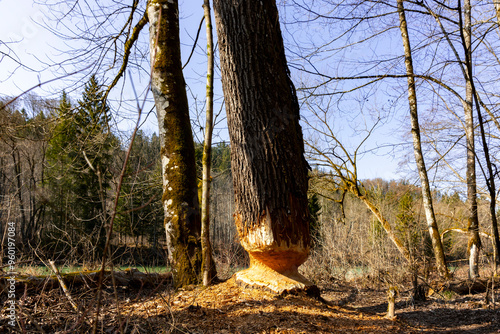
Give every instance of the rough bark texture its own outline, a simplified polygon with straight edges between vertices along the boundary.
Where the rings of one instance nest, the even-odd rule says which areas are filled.
[[[498,269],[500,249],[500,238],[498,229],[498,225],[496,209],[497,194],[495,182],[495,173],[493,169],[494,165],[491,161],[488,142],[486,138],[486,133],[477,92],[475,88],[474,82],[472,78],[472,84],[478,120],[480,127],[480,131],[483,149],[488,172],[488,176],[485,176],[490,199],[490,213],[492,229],[494,256],[494,270],[496,274]],[[472,64],[471,62],[467,62],[469,77],[473,78]]]
[[[468,246],[469,256],[470,277],[473,279],[479,276],[479,272],[478,265],[481,246],[481,241],[479,235],[479,224],[477,208],[477,191],[476,180],[475,157],[474,128],[473,111],[472,107],[473,95],[472,77],[467,74],[465,79],[466,81],[466,99],[464,105],[466,131],[467,153],[467,169],[466,173],[467,191],[467,201],[469,210],[468,229],[470,234]],[[463,42],[465,51],[466,62],[471,63],[471,6],[469,0],[464,0],[462,32],[464,40]]]
[[[212,255],[212,250],[210,240],[210,191],[211,177],[210,173],[211,167],[211,154],[213,123],[213,77],[214,71],[213,67],[214,63],[212,27],[211,18],[210,4],[209,0],[205,0],[203,6],[206,25],[207,45],[207,71],[206,104],[206,120],[205,133],[202,162],[203,167],[202,176],[202,184],[201,233],[201,238],[203,257],[202,269],[203,285],[207,286],[215,279],[217,274],[214,261]]]
[[[449,278],[449,272],[446,263],[444,251],[440,236],[433,206],[431,193],[428,176],[422,151],[418,114],[417,99],[413,65],[411,49],[404,7],[403,0],[397,0],[401,34],[405,53],[405,64],[408,77],[408,95],[411,123],[411,131],[413,139],[413,144],[415,159],[417,166],[421,183],[424,208],[429,232],[432,243],[437,269],[440,275],[445,278]]]
[[[237,274],[237,280],[244,284],[262,286],[276,292],[306,287],[311,284],[297,272],[297,268],[308,258],[310,241],[309,228],[309,216],[307,204],[308,166],[303,155],[304,147],[299,118],[299,106],[286,62],[277,9],[274,0],[257,1],[241,0],[230,1],[216,0],[214,6],[221,60],[222,80],[228,117],[236,211],[234,215],[242,246],[249,252],[251,265],[249,269]]]
[[[180,51],[178,5],[178,1],[150,1],[148,5],[148,16],[150,24],[150,47],[152,70],[152,82],[151,86],[157,111],[161,144],[161,152],[164,194],[162,199],[164,206],[167,241],[174,274],[174,284],[178,286],[199,283],[202,262],[200,237],[201,227],[197,189],[194,147],[189,116],[188,104],[182,70]]]

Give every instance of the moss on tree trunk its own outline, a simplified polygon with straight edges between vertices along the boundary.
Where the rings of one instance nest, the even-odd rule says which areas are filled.
[[[310,283],[298,273],[297,268],[308,258],[310,242],[307,193],[308,183],[308,166],[303,155],[304,147],[299,118],[299,105],[286,62],[277,9],[274,1],[240,1],[234,2],[215,0],[214,7],[221,62],[222,80],[228,117],[236,211],[234,216],[242,245],[250,254],[251,268],[236,275],[238,281],[243,284],[264,287],[276,292],[308,287]]]
[[[173,268],[174,278],[174,284],[178,286],[199,283],[201,270],[201,243],[200,239],[201,225],[197,189],[194,147],[189,115],[189,111],[181,62],[179,32],[178,1],[150,1],[148,5],[148,16],[150,24],[150,47],[152,70],[152,81],[151,88],[154,96],[158,117],[161,146],[161,151],[163,182],[163,195],[162,200],[164,207],[168,249]]]

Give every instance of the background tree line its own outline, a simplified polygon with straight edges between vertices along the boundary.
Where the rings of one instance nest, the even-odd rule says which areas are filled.
[[[103,102],[104,89],[93,75],[86,85],[80,99],[74,101],[63,91],[59,100],[48,100],[33,94],[26,97],[14,104],[1,108],[0,159],[0,219],[2,235],[8,222],[15,222],[21,239],[20,250],[23,257],[36,260],[40,257],[64,261],[69,264],[97,264],[102,254],[105,233],[104,229],[108,224],[125,148],[128,143],[122,140],[127,136],[111,126],[109,106]],[[158,158],[160,147],[158,135],[139,131],[134,141],[119,200],[113,245],[113,254],[118,263],[154,263],[165,266],[165,232],[163,224],[161,200],[162,194],[160,162]],[[235,242],[236,235],[232,219],[232,183],[231,179],[229,145],[221,141],[212,148],[212,188],[213,234],[216,241],[216,252],[222,252],[221,256],[231,257],[235,250],[224,246]],[[196,143],[197,168],[201,174],[202,143]]]
[[[23,255],[27,258],[45,257],[64,260],[67,264],[98,262],[104,236],[102,230],[109,215],[113,193],[117,180],[125,143],[121,142],[119,132],[110,130],[106,117],[110,109],[99,103],[102,91],[94,77],[87,85],[81,99],[73,103],[64,91],[59,100],[48,100],[32,95],[15,106],[2,109],[1,212],[2,232],[8,221],[14,221],[22,238]],[[380,224],[362,202],[353,195],[346,195],[341,203],[342,192],[323,180],[325,172],[311,171],[309,205],[312,217],[311,230],[314,245],[311,258],[304,269],[314,279],[351,276],[359,271],[368,270],[378,275],[407,275],[397,269],[404,261],[387,236]],[[115,259],[123,263],[163,263],[165,234],[163,227],[161,199],[161,173],[158,160],[159,140],[156,134],[148,135],[140,131],[135,139],[119,205],[115,236],[113,242]],[[432,269],[432,250],[426,227],[420,188],[407,181],[390,181],[375,179],[363,181],[371,199],[393,226],[396,233],[422,271]],[[247,259],[239,243],[233,219],[234,206],[229,145],[222,142],[212,148],[211,235],[215,258],[221,275],[229,275],[237,268],[246,265]],[[445,232],[455,228],[466,229],[467,211],[464,195],[459,192],[441,192],[434,190],[433,195],[446,253],[450,265],[467,257],[467,239],[463,233]],[[478,198],[480,221],[488,221],[488,198],[483,196]],[[492,260],[493,249],[490,242],[485,242],[483,264]],[[195,144],[198,175],[201,174],[202,145]],[[334,174],[326,173],[328,178],[336,178]],[[481,230],[489,231],[486,223]],[[482,234],[488,240],[491,234]]]

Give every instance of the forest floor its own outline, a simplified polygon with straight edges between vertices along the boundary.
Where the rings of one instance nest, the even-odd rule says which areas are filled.
[[[98,333],[120,333],[120,328],[127,333],[326,333],[500,333],[500,303],[485,305],[485,294],[454,295],[438,292],[421,302],[408,303],[408,291],[401,291],[396,299],[396,320],[386,319],[387,299],[385,289],[369,288],[357,281],[342,282],[334,280],[320,285],[322,299],[314,298],[303,294],[279,296],[259,290],[241,288],[231,279],[205,288],[196,286],[175,291],[167,286],[146,289],[126,287],[119,287],[116,292],[110,286],[103,290],[102,310],[98,328]],[[95,292],[87,288],[81,287],[71,292],[79,308],[79,313],[73,310],[61,289],[16,291],[18,323],[16,327],[10,327],[7,323],[6,297],[3,292],[0,301],[4,306],[0,314],[0,333],[90,333],[95,310]]]

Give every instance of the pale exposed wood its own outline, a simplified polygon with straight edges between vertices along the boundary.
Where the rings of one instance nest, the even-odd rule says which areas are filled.
[[[74,300],[73,299],[63,279],[61,276],[59,271],[54,262],[55,261],[50,260],[49,263],[57,278],[62,288],[64,293],[75,311],[78,311],[78,307]]]
[[[451,232],[457,232],[463,234],[467,234],[469,233],[467,229],[457,228],[449,228],[444,230],[443,230],[440,235],[441,240],[443,240],[445,234]],[[485,232],[480,231],[479,234],[484,237],[491,239],[492,237],[491,235]]]
[[[151,87],[155,101],[158,119],[161,148],[162,173],[163,177],[163,195],[162,200],[164,208],[167,245],[173,269],[175,286],[181,286],[200,283],[201,275],[201,218],[199,209],[194,148],[185,83],[182,71],[179,34],[179,16],[177,0],[150,0],[147,8],[150,27]]]
[[[386,317],[389,319],[394,319],[395,317],[395,304],[396,290],[394,287],[390,287],[387,292],[388,302],[388,307]]]

